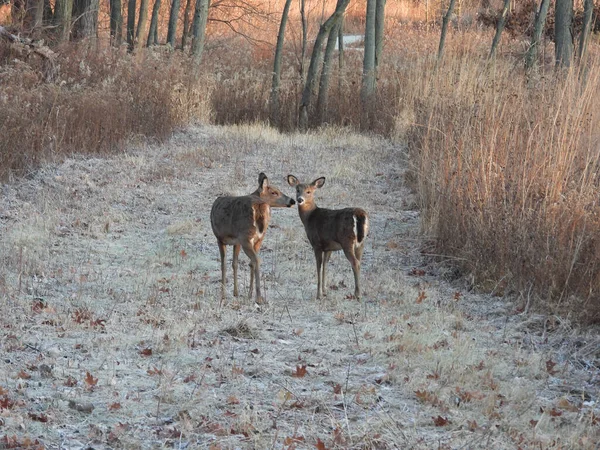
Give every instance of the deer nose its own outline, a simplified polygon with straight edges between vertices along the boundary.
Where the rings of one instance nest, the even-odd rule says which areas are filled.
[[[295,200],[291,199],[290,200],[290,204],[288,205],[292,206],[296,203]]]
[[[304,203],[304,198],[302,197],[297,197],[297,201],[298,205],[302,205],[300,204]]]

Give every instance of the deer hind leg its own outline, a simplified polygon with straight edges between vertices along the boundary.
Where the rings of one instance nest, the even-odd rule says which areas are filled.
[[[241,245],[237,244],[235,244],[233,250],[233,260],[232,265],[233,269],[234,287],[233,295],[236,297],[239,295],[238,286],[238,259],[241,248]]]
[[[327,295],[326,274],[326,266],[330,258],[332,252],[330,251],[325,251],[324,253],[322,269],[322,277],[321,281],[322,287],[322,294],[324,297]]]
[[[354,246],[350,247],[344,247],[344,253],[346,257],[350,262],[352,266],[354,276],[355,284],[355,291],[354,295],[356,299],[360,299],[360,280],[359,282],[360,274],[360,259],[356,257]],[[362,251],[360,253],[362,256]]]
[[[322,271],[323,255],[323,251],[320,249],[316,249],[315,247],[314,252],[316,261],[317,271],[317,299],[321,298],[322,289],[321,285],[322,281]]]
[[[221,270],[222,274],[221,281],[221,291],[222,297],[224,300],[225,296],[226,276],[226,246],[222,241],[218,241],[221,263]]]
[[[260,287],[260,262],[259,258],[251,244],[246,245],[242,245],[242,248],[250,260],[251,273],[250,284],[250,289],[249,296],[252,297],[252,291],[255,278],[256,280],[256,303],[261,304],[265,302],[261,294]]]

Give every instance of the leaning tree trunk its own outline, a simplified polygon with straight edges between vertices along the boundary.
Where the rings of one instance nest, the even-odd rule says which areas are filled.
[[[62,42],[69,40],[71,29],[71,23],[73,7],[73,0],[56,0],[53,18],[57,33],[58,40]]]
[[[327,121],[328,101],[329,85],[331,65],[333,53],[335,49],[336,41],[338,39],[341,17],[335,23],[329,34],[324,55],[317,101],[317,109],[319,117],[319,123],[321,124]]]
[[[270,120],[271,124],[279,124],[279,94],[281,71],[281,65],[286,27],[287,25],[288,15],[291,4],[291,0],[286,0],[282,14],[277,40],[274,58],[274,64],[272,82],[269,105],[270,107]]]
[[[182,51],[186,51],[185,50],[190,32],[190,17],[191,9],[193,1],[191,0],[187,0],[186,5],[184,11],[182,39]]]
[[[375,49],[376,45],[375,41],[376,7],[376,0],[367,0],[366,9],[366,19],[364,43],[363,74],[362,75],[361,100],[363,107],[363,112],[367,111],[367,106],[370,105],[375,92]]]
[[[381,56],[383,47],[384,33],[385,9],[386,4],[386,0],[376,0],[375,25],[375,62],[374,66],[376,72],[381,60]]]
[[[555,11],[555,59],[557,67],[570,67],[573,55],[573,34],[572,30],[573,10],[573,0],[556,0]]]
[[[145,30],[147,22],[147,16],[149,5],[149,0],[141,0],[139,15],[136,33],[135,43],[136,47],[143,47],[143,37],[145,34]]]
[[[196,5],[193,24],[193,38],[191,51],[194,62],[197,66],[200,64],[203,52],[205,42],[206,28],[210,4],[209,5],[209,0],[197,0]]]
[[[120,46],[122,39],[122,24],[123,20],[122,15],[122,4],[121,0],[110,0],[110,34],[112,43],[116,46]]]
[[[73,25],[73,38],[78,39],[83,39],[88,38],[93,39],[97,38],[98,15],[99,9],[99,0],[74,0],[73,15],[75,17],[75,21]]]
[[[493,39],[491,48],[489,56],[489,59],[494,59],[496,55],[497,48],[499,44],[502,32],[505,26],[507,16],[510,8],[511,0],[504,0],[503,10],[499,19],[496,27],[496,31]]]
[[[171,8],[170,13],[168,25],[167,38],[167,43],[174,49],[176,44],[175,42],[176,36],[176,32],[178,19],[180,6],[180,0],[172,0]]]
[[[550,3],[550,0],[542,0],[539,9],[536,14],[534,29],[534,31],[529,48],[526,54],[525,63],[525,69],[528,71],[536,65],[538,57],[538,48],[539,48],[545,26]]]
[[[594,9],[594,0],[584,0],[584,12],[583,25],[580,36],[579,42],[578,55],[578,59],[580,63],[584,61],[587,51],[587,47],[591,30],[591,26]]]
[[[128,0],[127,23],[127,42],[130,50],[133,50],[134,46],[135,34],[135,27],[136,5],[136,0]]]
[[[300,60],[300,65],[299,70],[301,83],[303,84],[305,81],[305,62],[307,47],[307,41],[308,29],[306,11],[305,6],[306,0],[300,0],[300,10],[302,33],[301,51]]]
[[[443,19],[440,40],[437,57],[437,61],[436,65],[440,63],[443,57],[443,52],[445,44],[445,41],[447,33],[448,25],[453,12],[456,0],[450,0],[449,6],[447,11]]]
[[[147,47],[158,44],[157,34],[158,22],[161,0],[155,0],[153,8],[151,20],[150,27],[147,40]]]
[[[322,51],[323,42],[326,36],[328,36],[336,21],[343,15],[350,0],[337,0],[336,8],[334,12],[321,26],[317,35],[313,49],[306,79],[302,94],[299,115],[299,127],[304,130],[308,127],[308,112],[311,102],[313,94],[314,86],[317,77],[318,67]]]

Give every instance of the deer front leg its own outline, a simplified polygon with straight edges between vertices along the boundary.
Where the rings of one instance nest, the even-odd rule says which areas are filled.
[[[256,279],[256,304],[264,304],[264,299],[262,296],[260,288],[260,261],[258,256],[255,252],[253,247],[250,245],[247,246],[245,244],[242,248],[246,254],[250,259],[251,271],[251,289],[255,277]],[[252,291],[250,291],[251,296]]]
[[[234,287],[233,295],[236,297],[239,295],[238,288],[238,259],[241,248],[242,247],[238,244],[234,245],[233,252],[233,260],[232,265],[233,269]]]
[[[318,277],[317,284],[317,299],[320,299],[322,290],[321,284],[322,280],[321,281],[322,273],[321,271],[323,259],[323,253],[321,249],[316,249],[315,247],[314,251],[316,260],[317,270],[317,279]]]

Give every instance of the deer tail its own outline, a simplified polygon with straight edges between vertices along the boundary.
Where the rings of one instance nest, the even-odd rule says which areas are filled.
[[[368,216],[364,210],[358,210],[355,214],[357,243],[362,243],[366,237],[368,232],[369,226],[369,221]]]

